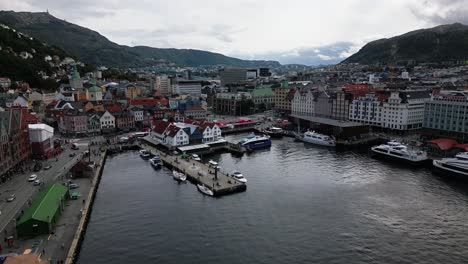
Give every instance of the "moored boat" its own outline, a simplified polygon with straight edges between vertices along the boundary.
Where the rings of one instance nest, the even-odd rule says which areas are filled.
[[[270,148],[272,143],[270,137],[265,135],[258,135],[252,134],[242,140],[238,143],[242,146],[252,150]]]
[[[182,182],[186,181],[187,177],[185,174],[177,171],[173,170],[173,178],[178,181]]]
[[[214,195],[213,191],[209,189],[209,188],[204,185],[200,184],[197,184],[197,189],[202,193],[209,196],[214,196]]]
[[[263,133],[271,137],[272,138],[282,138],[283,136],[283,130],[281,128],[275,127],[271,127],[264,130]]]
[[[315,131],[308,131],[303,134],[303,136],[299,138],[304,142],[322,146],[333,147],[337,146],[335,141],[332,137],[314,132]]]
[[[387,158],[395,160],[402,161],[413,164],[423,164],[428,161],[427,153],[425,151],[409,149],[407,145],[394,141],[390,141],[390,142],[376,146],[371,147],[372,154],[380,157]]]
[[[459,153],[454,157],[456,158],[446,158],[439,160],[433,160],[433,165],[438,171],[443,172],[449,176],[451,176],[463,179],[468,179],[468,152],[461,152],[463,153]]]
[[[139,151],[140,155],[140,157],[142,157],[144,159],[149,159],[151,156],[150,152],[148,150],[144,149],[143,149]]]
[[[150,159],[150,164],[155,168],[161,168],[162,164],[162,163],[161,159],[159,155],[158,155],[154,156],[154,157]]]
[[[242,173],[238,171],[234,171],[231,175],[231,177],[240,182],[245,183],[247,182],[247,180],[243,175]]]

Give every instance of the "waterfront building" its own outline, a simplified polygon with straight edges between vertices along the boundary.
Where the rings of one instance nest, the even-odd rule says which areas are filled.
[[[27,113],[27,108],[13,107],[11,108],[7,108],[0,111],[0,175],[2,178],[13,169],[22,165],[30,156],[31,152],[31,148],[29,140],[29,131],[26,117]]]
[[[430,101],[425,102],[425,106],[423,127],[431,134],[436,134],[456,137],[465,140],[465,136],[468,132],[468,93],[463,91],[443,91],[433,95]]]
[[[281,113],[285,115],[290,114],[291,112],[291,102],[294,97],[296,90],[295,88],[290,88],[289,84],[287,81],[283,81],[279,87],[273,88],[274,96],[273,102],[274,104],[274,109],[276,113]]]
[[[381,127],[383,124],[383,118],[382,114],[383,110],[382,103],[379,98],[375,93],[369,93],[364,96],[356,98],[352,102],[350,106],[349,115],[349,120],[356,122],[367,124],[373,126]]]
[[[111,132],[115,130],[115,117],[108,111],[107,111],[101,115],[100,118],[101,130],[103,133],[107,132]]]
[[[245,83],[247,77],[247,73],[246,69],[240,68],[224,68],[219,70],[219,71],[221,86],[234,85]]]
[[[313,91],[309,89],[305,90],[299,89],[297,89],[292,100],[291,105],[291,111],[293,115],[306,116],[314,116],[315,114],[315,103]]]
[[[175,147],[179,146],[188,145],[190,140],[189,135],[184,129],[175,125],[171,124],[166,129],[164,133],[164,143],[170,146]]]
[[[424,117],[425,103],[430,100],[430,92],[426,90],[418,90],[414,91],[404,91],[392,92],[387,101],[383,103],[382,115],[383,117],[383,127],[396,130],[402,130],[402,131],[418,129],[422,128]]]
[[[332,119],[341,120],[348,120],[349,118],[349,112],[350,106],[352,102],[353,97],[352,94],[344,91],[338,91],[332,95]]]
[[[53,140],[54,130],[53,128],[45,124],[28,124],[29,134],[29,139],[31,144],[32,156],[35,159],[41,159],[49,155],[54,149],[54,144]]]
[[[327,118],[331,118],[332,116],[332,102],[333,102],[332,98],[327,91],[318,91],[314,93],[314,102],[315,100],[314,107],[314,116],[318,117]]]

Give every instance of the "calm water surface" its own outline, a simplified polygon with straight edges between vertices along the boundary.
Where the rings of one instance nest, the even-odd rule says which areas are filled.
[[[201,195],[193,184],[176,184],[168,169],[155,170],[134,151],[109,158],[106,165],[78,263],[82,264],[127,263],[162,263],[175,264],[194,263],[215,264],[266,263],[466,263],[468,259],[468,185],[438,177],[426,169],[413,169],[369,158],[367,155],[349,151],[339,152],[295,142],[291,139],[274,140],[272,149],[240,157],[224,154],[204,158],[218,160],[224,171],[241,170],[248,180],[248,187],[246,192],[220,198],[212,198]]]

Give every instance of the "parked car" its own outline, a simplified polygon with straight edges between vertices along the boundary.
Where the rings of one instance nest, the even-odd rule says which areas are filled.
[[[79,187],[79,185],[74,183],[72,183],[68,185],[70,189],[75,189]]]
[[[33,183],[34,186],[39,186],[41,183],[41,181],[39,180],[35,180]]]
[[[36,174],[32,174],[28,179],[29,182],[33,182],[33,181],[37,180],[37,175]]]
[[[11,194],[7,199],[7,202],[11,202],[14,201],[16,197],[15,194]]]
[[[44,170],[48,170],[53,167],[50,165],[48,165],[44,167]]]
[[[71,153],[70,152],[69,157],[75,157],[76,155],[76,153]]]

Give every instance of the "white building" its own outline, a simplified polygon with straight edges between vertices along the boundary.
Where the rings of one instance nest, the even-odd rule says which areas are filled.
[[[387,102],[383,103],[383,127],[398,130],[409,130],[418,129],[422,127],[424,119],[425,102],[429,101],[431,97],[430,92],[426,90],[420,90],[416,91],[408,91],[392,92]]]
[[[314,116],[315,114],[315,107],[314,96],[312,90],[303,91],[297,90],[296,91],[294,97],[291,102],[291,112],[293,115],[306,116]]]
[[[172,86],[172,93],[181,95],[184,94],[195,96],[200,96],[202,87],[200,81],[190,81],[180,80]]]
[[[19,96],[13,101],[11,106],[15,106],[26,107],[27,109],[28,105],[28,99],[27,99],[23,96],[21,95]]]
[[[134,121],[137,122],[143,122],[144,120],[144,111],[141,109],[133,109],[130,111],[134,117]]]
[[[381,127],[383,123],[382,113],[383,109],[382,104],[374,93],[370,93],[363,97],[359,97],[353,100],[350,106],[349,113],[349,119],[352,121],[368,124],[372,126],[377,126]]]
[[[111,130],[115,129],[115,118],[112,114],[107,111],[100,117],[101,130]]]
[[[183,129],[179,127],[174,125],[170,125],[166,130],[164,133],[164,142],[168,145],[175,147],[179,146],[188,145],[189,143],[189,136]]]

